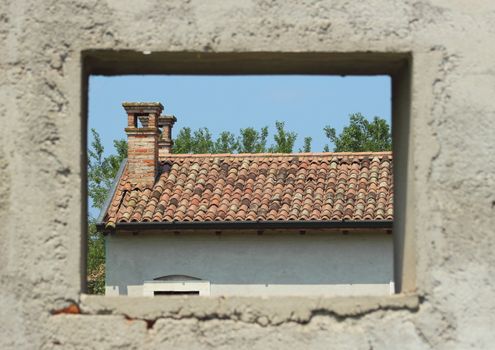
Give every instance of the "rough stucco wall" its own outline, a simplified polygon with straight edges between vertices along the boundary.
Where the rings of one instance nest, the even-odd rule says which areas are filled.
[[[118,232],[106,237],[106,295],[124,295],[143,296],[143,283],[161,276],[174,275],[186,275],[209,281],[211,285],[211,295],[257,296],[276,295],[292,296],[325,295],[390,295],[390,283],[393,279],[393,248],[392,236],[384,232],[356,232],[346,235],[340,233],[307,231],[304,236],[296,232],[266,232],[262,235],[252,232],[223,233],[217,236],[214,232],[191,233],[187,232],[177,235],[172,232],[156,232],[135,234]]]
[[[446,0],[428,1],[260,1],[64,1],[0,1],[0,113],[1,117],[0,140],[0,313],[0,348],[174,348],[322,348],[391,349],[454,348],[493,348],[495,316],[494,248],[495,206],[494,117],[495,73],[493,68],[495,3],[490,0],[471,2]],[[373,51],[382,52],[411,51],[413,55],[412,116],[413,156],[414,226],[417,248],[417,280],[420,303],[418,308],[379,306],[343,315],[318,307],[304,323],[285,318],[276,324],[234,317],[250,308],[240,302],[227,313],[195,313],[158,318],[153,324],[102,311],[91,314],[50,314],[80,299],[80,261],[81,203],[85,201],[79,190],[83,172],[80,162],[81,116],[81,50],[98,48],[164,51],[305,51],[340,52]],[[300,306],[288,303],[288,309]]]

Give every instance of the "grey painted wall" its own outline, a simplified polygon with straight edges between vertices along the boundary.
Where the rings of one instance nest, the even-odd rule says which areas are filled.
[[[495,316],[494,243],[495,211],[495,144],[495,70],[495,4],[494,0],[462,1],[443,0],[365,1],[331,0],[158,1],[100,0],[1,0],[0,5],[0,228],[0,349],[141,349],[193,348],[240,349],[320,348],[349,349],[493,349]],[[104,49],[114,68],[125,66],[127,71],[174,64],[153,55],[159,52],[194,52],[193,70],[208,53],[252,53],[242,66],[250,68],[262,52],[291,53],[319,53],[328,58],[340,53],[340,60],[313,63],[314,71],[334,67],[334,73],[371,72],[370,61],[377,63],[396,52],[408,53],[412,56],[409,87],[412,106],[393,116],[398,138],[408,145],[408,177],[396,186],[408,187],[408,204],[397,208],[396,215],[407,213],[406,228],[416,278],[410,295],[383,299],[363,298],[359,300],[198,298],[149,304],[136,298],[89,299],[81,295],[84,274],[85,186],[85,82],[82,78],[82,54]],[[290,58],[276,62],[280,72],[287,68]],[[228,59],[209,67],[224,68]],[[401,128],[397,121],[405,121],[409,128]],[[176,59],[175,68],[188,61]],[[167,105],[167,95],[160,99]]]
[[[346,235],[326,232],[308,232],[304,235],[297,233],[276,232],[259,235],[255,232],[227,233],[219,235],[212,233],[187,233],[177,234],[155,232],[136,235],[117,234],[106,237],[106,295],[142,295],[142,283],[164,275],[187,275],[211,281],[211,295],[238,295],[251,296],[274,295],[390,295],[390,283],[393,279],[393,257],[392,236],[385,233],[354,233]]]

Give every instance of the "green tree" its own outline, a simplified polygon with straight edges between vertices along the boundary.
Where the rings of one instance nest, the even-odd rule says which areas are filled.
[[[172,149],[173,153],[180,154],[194,154],[211,153],[215,153],[215,147],[216,145],[212,139],[212,135],[208,128],[200,128],[196,130],[192,131],[190,127],[183,127],[179,132],[177,136],[174,141],[174,145]]]
[[[88,223],[88,239],[87,262],[87,278],[88,292],[91,294],[104,294],[105,282],[105,241],[104,237],[96,228],[96,220],[92,218],[89,218]]]
[[[193,136],[191,153],[198,154],[213,153],[214,145],[211,132],[206,128],[200,128],[194,131]]]
[[[329,126],[324,127],[324,132],[331,142],[335,145],[334,152],[350,152],[373,151],[384,151],[391,150],[392,142],[390,127],[386,121],[380,117],[376,117],[370,122],[360,113],[350,114],[349,126],[344,127],[342,132],[337,136],[335,129]],[[326,152],[329,148],[327,144],[325,150]]]
[[[175,153],[180,154],[185,154],[192,153],[193,143],[191,128],[187,127],[181,128],[177,136],[174,141],[174,144],[172,149],[174,154]]]
[[[91,201],[93,207],[101,210],[113,183],[122,162],[127,156],[127,142],[124,140],[114,140],[114,146],[116,153],[108,156],[104,156],[104,148],[101,142],[101,138],[95,129],[90,129],[94,139],[88,151],[88,195]],[[103,235],[96,230],[96,219],[88,217],[88,235],[87,270],[88,292],[92,294],[104,294],[105,265],[105,248]]]
[[[303,148],[299,150],[299,152],[303,152],[307,153],[311,152],[311,149],[312,137],[305,137],[304,139],[304,143]]]
[[[179,154],[224,153],[262,153],[267,151],[268,127],[263,127],[259,131],[251,127],[240,129],[239,136],[236,137],[232,132],[224,131],[219,134],[218,138],[214,140],[211,133],[208,128],[200,128],[194,131],[190,128],[184,127],[179,132],[174,141],[173,152]],[[268,148],[268,152],[281,153],[292,153],[297,136],[296,132],[289,132],[285,130],[285,123],[279,121],[275,122],[276,130],[274,137],[275,144]],[[311,138],[309,138],[309,144],[305,146],[305,149],[310,149]]]
[[[297,134],[294,132],[287,132],[285,129],[285,123],[277,120],[275,124],[276,128],[276,133],[274,136],[275,144],[270,147],[269,151],[273,153],[292,153],[294,144],[297,137]]]
[[[230,132],[226,131],[222,132],[221,132],[219,136],[215,142],[212,153],[234,153],[238,148],[238,144],[237,142],[234,134]]]
[[[238,138],[238,153],[261,153],[266,152],[266,145],[268,134],[268,127],[263,127],[259,132],[251,127],[247,127],[249,128],[240,129],[240,135]]]
[[[92,201],[92,206],[96,208],[101,208],[113,183],[115,177],[122,162],[127,156],[127,144],[126,140],[114,140],[114,146],[117,153],[104,157],[104,148],[101,142],[101,138],[95,129],[90,129],[94,139],[88,151],[88,194]]]

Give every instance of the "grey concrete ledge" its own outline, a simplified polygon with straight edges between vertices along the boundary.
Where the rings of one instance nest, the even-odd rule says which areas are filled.
[[[403,310],[413,312],[419,311],[420,299],[417,295],[398,295],[386,297],[278,297],[262,298],[240,297],[155,297],[108,297],[82,294],[80,306],[79,304],[81,314],[97,315],[121,315],[129,319],[137,319],[146,320],[150,326],[159,319],[181,319],[194,318],[200,320],[218,319],[239,321],[249,323],[257,323],[263,326],[272,325],[278,325],[288,322],[303,324],[309,323],[314,316],[321,315],[329,316],[341,320],[348,318],[358,318],[380,310]]]

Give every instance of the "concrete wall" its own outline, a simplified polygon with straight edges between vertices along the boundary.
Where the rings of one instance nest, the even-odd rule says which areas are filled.
[[[259,235],[255,232],[228,233],[219,235],[212,233],[184,233],[177,235],[173,233],[158,232],[137,234],[115,234],[106,238],[106,295],[120,295],[143,296],[143,282],[167,275],[187,275],[210,281],[210,295],[262,296],[273,295],[300,296],[311,295],[343,296],[348,295],[390,295],[390,283],[393,279],[393,257],[392,236],[385,233],[368,232],[345,235],[325,232],[307,232],[304,236],[298,233],[276,232]]]
[[[495,342],[495,283],[493,279],[495,210],[495,135],[494,1],[423,0],[415,1],[279,0],[211,1],[45,0],[2,0],[0,4],[0,233],[0,349],[146,348],[151,349],[181,348],[256,349],[294,348],[387,349],[448,349],[492,349]],[[130,300],[88,298],[81,294],[84,268],[85,186],[84,156],[86,72],[97,72],[98,63],[109,63],[98,72],[114,72],[175,69],[201,67],[202,59],[221,52],[246,59],[237,65],[247,69],[257,62],[271,65],[267,71],[294,72],[294,59],[304,56],[307,63],[320,56],[306,71],[351,72],[371,73],[385,61],[385,68],[392,67],[395,53],[407,54],[411,58],[406,74],[410,79],[394,80],[410,93],[410,108],[404,103],[394,116],[395,137],[407,148],[407,168],[396,188],[408,188],[398,196],[397,218],[401,217],[406,239],[399,241],[408,255],[406,267],[415,277],[407,288],[413,294],[394,297],[349,299],[279,298],[259,299],[219,298],[161,300],[160,305],[134,298]],[[223,61],[208,65],[211,69],[232,69],[236,65],[221,55]],[[280,60],[261,59],[263,52],[279,53]],[[166,60],[160,52],[178,52],[176,61]],[[182,59],[184,51],[197,61]]]

